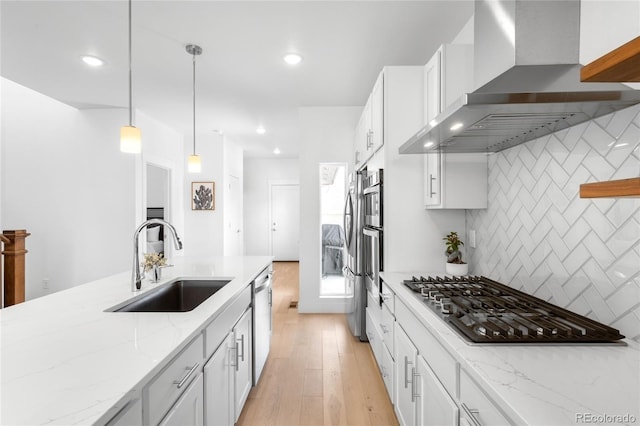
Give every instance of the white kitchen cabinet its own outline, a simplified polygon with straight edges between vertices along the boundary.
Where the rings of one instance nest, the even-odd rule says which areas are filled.
[[[435,152],[424,155],[424,205],[426,209],[487,209],[488,173],[488,159],[487,154],[479,153],[445,153]]]
[[[395,336],[395,373],[394,371],[396,392],[395,405],[395,410],[400,425],[415,425],[417,414],[415,391],[415,383],[417,355],[418,353],[416,348],[411,341],[400,325],[396,321],[394,334]]]
[[[473,90],[473,44],[443,44],[434,54],[424,67],[424,123],[428,124],[462,95]]]
[[[457,426],[459,417],[457,405],[447,392],[423,356],[419,355],[417,358],[417,374],[415,378],[416,382],[417,424],[425,426]]]
[[[189,385],[202,371],[204,347],[203,338],[200,333],[168,364],[162,372],[155,376],[149,384],[143,391],[143,425],[157,425],[169,410],[173,410],[173,406],[182,395]]]
[[[515,425],[498,407],[481,389],[469,376],[463,369],[460,375],[460,424],[470,424],[474,426],[492,426]]]
[[[424,206],[428,209],[479,209],[487,207],[487,155],[481,153],[467,154],[456,154],[435,152],[424,155]],[[440,47],[424,67],[424,125],[434,123],[439,115],[452,103],[462,95],[471,91],[473,84],[473,46],[465,44],[445,44]]]
[[[105,424],[108,426],[137,426],[142,424],[142,404],[140,398],[135,399],[130,401],[112,418]]]
[[[204,367],[204,391],[205,401],[204,412],[205,424],[209,426],[226,426],[233,425],[234,421],[234,401],[232,397],[234,389],[235,355],[235,343],[233,331],[229,333],[222,344],[217,349]]]
[[[354,160],[356,168],[360,168],[370,159],[373,154],[383,146],[384,142],[384,72],[381,72],[378,77],[368,98],[355,131],[355,141],[354,146],[355,156]]]
[[[203,381],[202,374],[199,374],[195,380],[191,383],[159,425],[162,426],[182,426],[186,425],[195,426],[203,426]]]
[[[252,338],[252,310],[248,309],[238,322],[234,328],[235,350],[235,355],[234,394],[234,422],[238,420],[243,407],[246,401],[252,386],[252,374],[253,370],[252,359],[252,350],[251,346]]]

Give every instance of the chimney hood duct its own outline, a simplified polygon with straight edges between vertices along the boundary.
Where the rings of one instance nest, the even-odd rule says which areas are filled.
[[[537,0],[476,0],[474,20],[474,72],[475,90],[462,96],[414,135],[399,148],[400,154],[419,154],[437,151],[466,153],[481,152],[497,152],[615,111],[640,103],[640,91],[618,83],[584,83],[580,82],[579,46],[580,24],[580,0],[543,1]]]

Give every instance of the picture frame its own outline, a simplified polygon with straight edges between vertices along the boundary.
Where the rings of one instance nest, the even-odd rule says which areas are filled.
[[[211,211],[215,210],[215,182],[191,182],[191,206],[193,211]]]

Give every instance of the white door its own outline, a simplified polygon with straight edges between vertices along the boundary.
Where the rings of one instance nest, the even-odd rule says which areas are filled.
[[[230,332],[227,337],[205,365],[204,370],[204,396],[205,400],[204,409],[204,414],[205,424],[209,426],[226,426],[233,425],[235,421],[234,414],[234,401],[232,397],[234,394],[234,382],[233,380],[235,372],[235,344],[233,332]]]
[[[296,183],[287,185],[271,185],[271,223],[272,253],[275,261],[299,261],[299,226],[300,218],[299,187]]]
[[[159,425],[160,426],[181,426],[186,425],[199,426],[203,426],[203,384],[202,373],[189,386],[185,392],[175,404]]]
[[[228,193],[228,210],[226,211],[227,217],[225,221],[227,229],[226,230],[225,255],[230,256],[238,256],[243,254],[243,245],[242,222],[243,218],[242,207],[242,189],[240,180],[237,176],[228,175],[227,189]]]
[[[251,333],[252,325],[252,312],[249,308],[238,322],[234,328],[235,342],[235,381],[234,385],[235,391],[235,423],[238,420],[252,386],[252,376],[253,372],[252,355],[252,337]]]

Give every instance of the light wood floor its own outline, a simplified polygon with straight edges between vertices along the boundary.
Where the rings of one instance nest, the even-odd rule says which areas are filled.
[[[273,309],[274,324],[270,354],[257,386],[253,388],[237,424],[241,426],[267,425],[282,426],[303,426],[325,425],[382,426],[398,424],[389,399],[368,343],[361,343],[351,335],[344,314],[299,314],[297,308],[290,308],[291,301],[298,302],[299,288],[298,262],[274,262]]]

